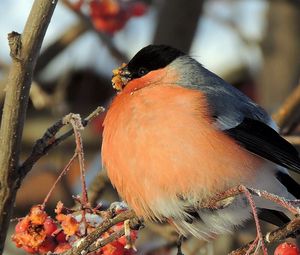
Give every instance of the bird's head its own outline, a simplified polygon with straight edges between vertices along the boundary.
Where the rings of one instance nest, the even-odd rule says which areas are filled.
[[[113,74],[112,81],[113,86],[116,90],[120,91],[131,81],[140,79],[145,77],[151,74],[151,72],[165,68],[167,66],[179,57],[186,55],[179,50],[165,45],[149,45],[140,50],[130,61],[128,64],[122,64],[122,66],[118,68],[113,70]]]

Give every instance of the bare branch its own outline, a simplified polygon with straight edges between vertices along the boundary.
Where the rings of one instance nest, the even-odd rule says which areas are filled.
[[[86,236],[82,242],[76,247],[74,247],[70,250],[64,253],[61,254],[64,255],[80,255],[86,251],[88,251],[90,246],[93,244],[94,245],[90,248],[93,249],[97,249],[95,248],[99,246],[99,248],[114,240],[117,236],[113,236],[112,240],[111,238],[110,238],[105,241],[105,243],[103,239],[102,241],[97,243],[97,241],[103,233],[107,231],[110,228],[118,223],[123,222],[128,219],[130,219],[132,223],[130,228],[135,228],[135,229],[142,225],[142,220],[137,218],[133,210],[128,210],[119,214],[113,218],[109,218],[103,221],[100,226],[96,228],[93,232]],[[119,234],[123,234],[123,232]]]
[[[22,35],[15,32],[9,33],[9,44],[13,61],[10,70],[6,87],[7,88],[2,117],[0,135],[0,145],[1,149],[0,156],[0,163],[1,167],[0,178],[0,184],[1,188],[0,195],[0,227],[1,231],[0,236],[0,253],[2,253],[6,236],[8,226],[17,190],[16,179],[22,133],[25,119],[33,70],[35,67],[36,61],[39,54],[43,39],[54,10],[56,6],[57,0],[35,0],[28,18]]]
[[[32,168],[33,166],[42,156],[47,154],[49,150],[50,150],[58,145],[63,141],[69,137],[74,134],[74,130],[71,129],[57,138],[54,138],[59,131],[65,124],[63,120],[66,118],[64,117],[59,120],[50,127],[47,130],[41,138],[37,140],[34,146],[30,155],[29,156],[18,169],[18,173],[19,183],[26,175]],[[89,116],[84,119],[82,125],[85,126],[94,118],[104,111],[104,107],[97,107]]]
[[[296,231],[299,231],[300,227],[300,217],[296,217],[287,224],[286,225],[268,233],[264,237],[265,244],[266,243],[271,243],[280,241],[290,237],[293,236]],[[253,242],[252,240],[251,242],[240,248],[231,252],[229,255],[242,255],[246,254],[246,253],[252,244]]]
[[[294,123],[295,119],[299,118],[300,112],[300,82],[299,84],[290,95],[284,102],[278,110],[278,111],[274,113],[272,117],[283,132],[284,134],[289,133],[290,125],[291,127]]]
[[[287,135],[289,136],[284,136],[285,139],[289,142],[295,146],[300,146],[300,136],[298,135]]]
[[[88,252],[92,252],[97,250],[103,247],[109,243],[110,243],[124,235],[125,233],[124,226],[122,229],[118,231],[113,233],[108,237],[102,240],[99,240],[99,239],[95,242],[88,248]],[[135,230],[140,229],[143,225],[142,226],[142,221],[136,217],[130,220],[130,229],[134,229]]]

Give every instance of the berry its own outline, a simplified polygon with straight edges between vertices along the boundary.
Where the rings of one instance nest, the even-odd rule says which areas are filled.
[[[27,246],[22,246],[22,249],[29,253],[33,254],[37,252],[37,250],[31,247]]]
[[[36,205],[38,206],[33,206],[30,211],[29,216],[30,219],[32,224],[34,224],[38,225],[43,224],[46,219],[48,216],[46,212],[44,211],[40,205]]]
[[[135,2],[131,8],[132,17],[133,16],[143,16],[147,11],[147,7],[144,3],[138,2],[136,4]]]
[[[54,253],[59,254],[71,249],[72,247],[69,243],[65,242],[61,243],[60,242],[56,248],[55,247]]]
[[[50,252],[49,251],[53,252],[57,245],[57,244],[54,238],[48,236],[39,247],[38,251],[43,254],[46,253]]]
[[[299,255],[300,253],[299,249],[297,248],[295,244],[285,242],[277,246],[276,251],[275,249],[274,255]]]
[[[49,217],[48,217],[43,224],[46,235],[50,236],[53,232],[57,230],[57,227],[54,221]]]
[[[57,242],[59,243],[63,243],[66,242],[66,236],[63,231],[60,231],[55,237]]]
[[[30,221],[28,218],[29,217],[25,217],[17,223],[15,227],[15,232],[18,233],[25,232],[27,229],[29,225]]]

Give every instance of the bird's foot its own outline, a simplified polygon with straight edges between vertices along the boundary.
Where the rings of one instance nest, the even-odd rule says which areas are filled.
[[[266,191],[256,190],[258,189],[247,188],[251,194],[264,198],[267,200],[271,201],[285,208],[289,211],[294,215],[296,216],[300,214],[300,208],[295,206],[295,205],[299,204],[299,200],[286,200],[285,198],[269,193]]]
[[[239,185],[239,186],[229,189],[226,191],[218,194],[214,197],[208,201],[199,205],[203,208],[208,208],[219,209],[219,201],[222,201],[231,197],[234,197],[242,193],[245,194],[251,208],[255,222],[256,226],[257,233],[257,237],[253,243],[250,247],[248,251],[249,253],[247,254],[250,254],[255,247],[257,251],[261,246],[264,255],[267,255],[267,249],[265,245],[258,217],[257,209],[255,203],[253,199],[252,194],[256,195],[261,194],[259,195],[265,197],[265,194],[262,192],[258,193],[258,191],[251,189],[248,188],[243,185]]]

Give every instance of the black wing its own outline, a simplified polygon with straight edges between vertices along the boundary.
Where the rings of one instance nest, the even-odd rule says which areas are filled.
[[[257,120],[254,120],[249,118],[245,118],[240,124],[233,128],[223,131],[226,133],[237,141],[241,145],[251,152],[282,166],[294,171],[300,174],[300,159],[297,151],[290,143],[280,136],[277,132],[267,125]]]

